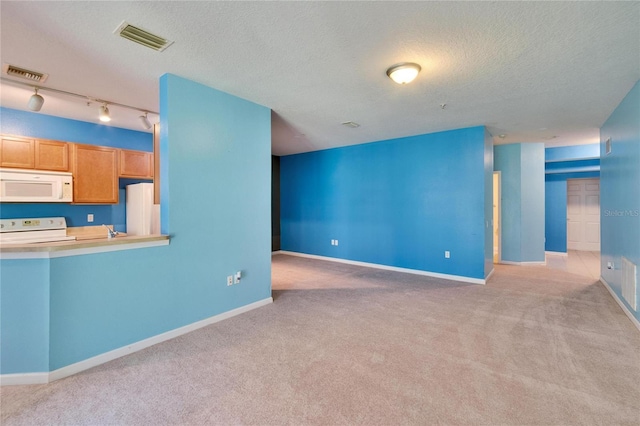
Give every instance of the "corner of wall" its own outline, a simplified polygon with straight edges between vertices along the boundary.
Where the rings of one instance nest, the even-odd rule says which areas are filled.
[[[493,215],[493,178],[494,162],[493,139],[486,127],[484,129],[484,222],[485,226],[484,245],[484,275],[486,280],[493,271],[493,224],[494,220]]]
[[[623,257],[635,264],[640,271],[640,186],[640,121],[640,81],[638,81],[612,113],[601,128],[600,190],[601,202],[601,273],[603,280],[607,282],[620,303],[624,303],[636,319],[640,319],[640,311],[634,311],[622,295],[623,277],[621,268]],[[611,138],[611,154],[606,153],[605,142]],[[607,269],[607,262],[612,262],[613,268]],[[637,284],[640,280],[640,272],[635,277]],[[636,283],[636,300],[639,296]]]

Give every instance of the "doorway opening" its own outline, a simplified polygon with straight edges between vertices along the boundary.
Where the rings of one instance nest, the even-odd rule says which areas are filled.
[[[493,173],[493,263],[500,263],[501,259],[501,214],[500,216],[501,208],[501,171],[497,171]]]

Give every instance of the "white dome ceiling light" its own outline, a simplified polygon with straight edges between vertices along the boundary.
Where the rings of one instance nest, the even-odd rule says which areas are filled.
[[[420,65],[413,63],[400,63],[390,67],[387,71],[387,75],[395,82],[399,84],[406,84],[412,82],[417,76],[421,69]]]

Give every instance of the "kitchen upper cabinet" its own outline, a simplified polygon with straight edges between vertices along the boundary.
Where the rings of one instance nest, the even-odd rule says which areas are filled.
[[[31,169],[58,171],[69,171],[69,143],[58,141],[26,138],[22,137],[3,135],[1,139],[0,160],[0,167]]]
[[[154,175],[153,160],[153,153],[148,152],[120,149],[120,158],[119,177],[134,178],[153,179]]]
[[[0,167],[20,168],[31,169],[35,167],[35,139],[7,136],[2,136],[0,140]]]
[[[150,180],[154,179],[154,153],[142,151],[122,149],[100,146],[70,143],[68,142],[7,135],[0,135],[0,167],[72,172],[74,180],[73,204],[118,204],[119,177]]]
[[[69,143],[58,141],[35,139],[35,168],[41,170],[65,171],[69,171]]]
[[[76,144],[72,144],[72,169],[74,180],[74,204],[113,204],[118,203],[118,149],[99,146]]]

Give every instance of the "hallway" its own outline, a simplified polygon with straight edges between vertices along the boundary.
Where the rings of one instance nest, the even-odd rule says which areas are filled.
[[[547,268],[560,270],[578,275],[585,276],[598,280],[600,277],[600,252],[592,251],[585,251],[569,250],[567,256],[546,253],[546,266]]]

